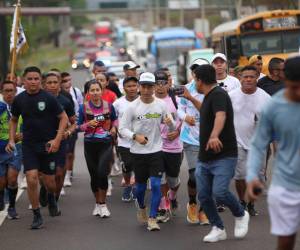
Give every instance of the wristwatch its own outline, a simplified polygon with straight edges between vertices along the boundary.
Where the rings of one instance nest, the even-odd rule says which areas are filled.
[[[132,139],[133,140],[137,139],[136,138],[136,134],[133,134]]]

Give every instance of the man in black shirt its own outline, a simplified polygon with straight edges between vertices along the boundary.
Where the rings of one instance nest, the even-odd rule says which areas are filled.
[[[54,193],[56,192],[55,175],[55,155],[54,153],[58,151],[68,120],[67,116],[56,99],[56,98],[41,89],[41,73],[39,68],[35,67],[29,67],[25,69],[23,76],[26,91],[17,96],[13,102],[11,111],[12,115],[10,123],[9,140],[6,150],[11,153],[15,148],[15,144],[14,140],[19,117],[21,115],[23,119],[23,163],[28,185],[27,191],[32,207],[34,216],[31,228],[38,229],[42,226],[43,222],[40,212],[38,197],[38,188],[39,170],[42,174],[43,181],[48,191],[49,211],[58,211]]]
[[[75,132],[76,126],[75,121],[76,123],[76,118],[75,114],[74,107],[69,99],[61,92],[60,81],[59,77],[55,73],[49,72],[46,76],[44,88],[46,91],[55,96],[57,100],[60,104],[63,109],[66,113],[69,119],[70,127],[65,131],[64,136],[59,149],[56,155],[56,200],[58,201],[63,185],[64,181],[65,172],[66,154],[67,154],[66,149],[66,139],[71,136],[71,134]],[[46,193],[45,187],[41,187],[40,196],[40,203],[47,200],[41,195]]]
[[[284,76],[283,72],[284,66],[284,61],[283,59],[274,57],[270,61],[268,66],[269,74],[259,80],[258,81],[257,86],[267,92],[271,96],[278,92],[280,90],[284,88],[284,84],[283,82]]]
[[[235,218],[235,225],[234,234],[236,238],[244,238],[248,231],[249,215],[243,208],[236,198],[229,190],[229,185],[234,174],[237,161],[237,144],[234,127],[233,118],[233,110],[230,98],[226,92],[222,88],[217,85],[215,69],[210,65],[203,65],[195,69],[196,83],[197,91],[206,95],[202,103],[200,102],[187,93],[183,94],[200,110],[200,144],[199,161],[196,171],[198,198],[209,220],[213,227],[211,231],[203,240],[205,242],[216,242],[227,238],[226,232],[222,220],[218,214],[215,199],[228,206]]]

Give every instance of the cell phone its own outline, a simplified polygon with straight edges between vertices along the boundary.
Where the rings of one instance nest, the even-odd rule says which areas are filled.
[[[175,86],[173,89],[175,95],[180,96],[182,96],[184,92],[184,86]]]

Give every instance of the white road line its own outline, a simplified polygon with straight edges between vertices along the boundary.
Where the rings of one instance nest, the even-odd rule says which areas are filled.
[[[6,218],[7,214],[7,212],[8,204],[7,204],[3,212],[2,210],[0,213],[0,226],[2,225]],[[19,188],[18,191],[18,193],[16,199],[17,200],[19,199],[24,191],[24,190]]]

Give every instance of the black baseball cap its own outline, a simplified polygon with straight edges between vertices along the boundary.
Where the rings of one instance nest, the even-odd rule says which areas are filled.
[[[127,77],[125,78],[124,78],[123,82],[123,86],[128,82],[133,81],[137,83],[139,80],[135,77]]]

